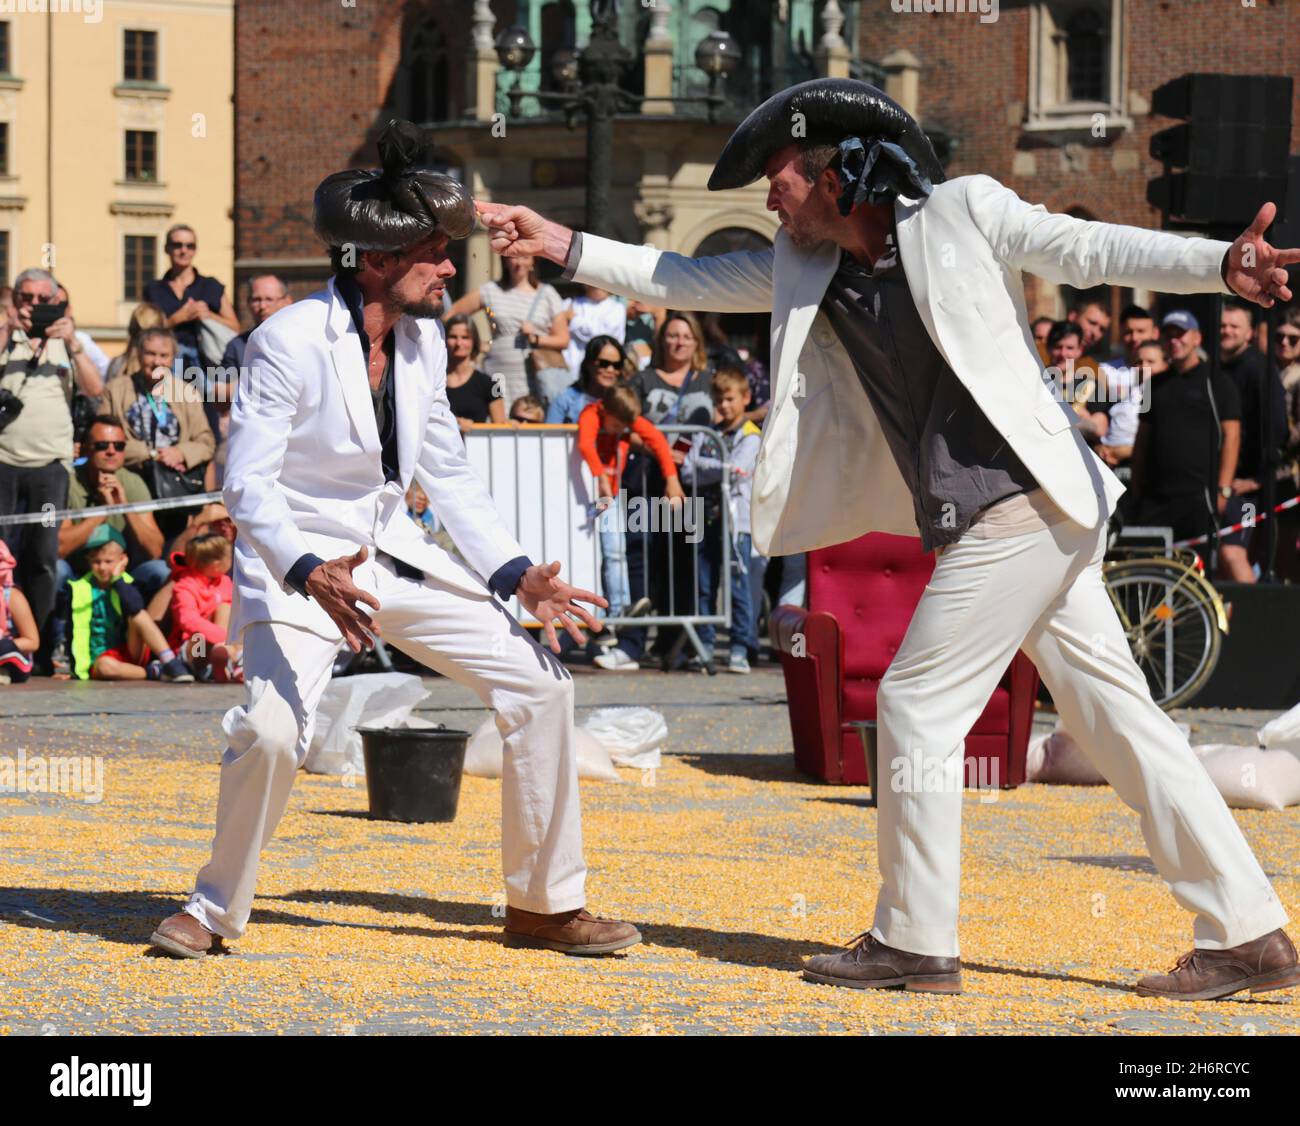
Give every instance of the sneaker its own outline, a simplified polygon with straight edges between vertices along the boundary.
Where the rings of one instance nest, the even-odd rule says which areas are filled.
[[[51,664],[55,674],[64,673],[70,673],[70,660],[65,642],[59,642],[54,649],[51,658]]]
[[[591,638],[594,645],[602,650],[606,650],[616,645],[618,640],[616,630],[611,626],[605,626],[601,633]]]
[[[746,675],[751,672],[751,667],[745,655],[743,654],[732,654],[728,663],[727,670],[731,673]]]
[[[643,616],[651,612],[653,604],[649,598],[643,596],[635,601],[626,613],[626,617],[638,617]]]
[[[682,663],[680,659],[673,667],[673,671],[683,668],[689,672],[708,672],[712,671],[713,659],[711,655],[707,660],[703,660],[697,655],[692,655]]]
[[[623,650],[616,647],[594,658],[593,662],[595,666],[608,671],[639,671],[640,667],[639,662],[634,659]]]
[[[193,683],[195,678],[193,674],[182,658],[174,657],[169,661],[160,665],[160,679],[166,682],[175,683]]]

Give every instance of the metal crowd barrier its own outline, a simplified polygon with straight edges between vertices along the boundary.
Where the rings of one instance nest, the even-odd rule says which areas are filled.
[[[479,425],[465,435],[468,458],[487,486],[505,523],[534,561],[559,559],[567,582],[604,594],[595,482],[576,447],[577,425]],[[685,504],[666,529],[661,526],[671,511],[661,496],[646,498],[641,473],[654,458],[648,451],[630,460],[622,476],[615,527],[623,531],[626,552],[639,551],[645,595],[658,594],[660,603],[645,615],[598,615],[611,627],[680,627],[682,632],[668,657],[673,660],[687,640],[702,661],[707,654],[696,628],[702,625],[727,626],[731,617],[732,520],[724,487],[721,514],[721,549],[714,587],[716,613],[699,613],[699,569],[705,534],[702,489],[684,480]],[[668,424],[659,427],[669,443],[703,434],[705,449],[722,461],[722,483],[727,482],[731,468],[725,445],[712,426]],[[525,625],[533,621],[515,599],[510,607]],[[629,590],[629,608],[640,595]],[[640,530],[648,515],[651,527],[643,534]],[[686,530],[693,523],[699,535]]]
[[[466,453],[488,489],[505,524],[535,561],[560,559],[566,582],[604,594],[602,553],[595,481],[576,447],[577,425],[513,425],[481,425],[466,434]],[[629,589],[629,603],[622,614],[597,614],[612,627],[680,627],[682,632],[668,657],[674,660],[686,640],[703,660],[707,654],[696,628],[702,625],[727,626],[731,618],[732,519],[725,486],[731,470],[727,450],[716,430],[708,426],[671,424],[659,427],[670,444],[704,435],[704,446],[722,462],[721,549],[714,584],[714,613],[700,613],[700,556],[705,540],[704,498],[698,485],[682,481],[685,505],[671,508],[661,494],[647,497],[644,486],[652,456],[648,451],[630,458],[621,482],[616,514],[606,518],[623,536],[626,553],[640,552],[642,594],[658,597],[652,612],[634,617],[625,612],[641,595]],[[54,527],[65,519],[198,507],[223,500],[220,491],[182,497],[0,516],[0,527],[40,523]],[[511,610],[525,624],[537,624],[514,598]]]

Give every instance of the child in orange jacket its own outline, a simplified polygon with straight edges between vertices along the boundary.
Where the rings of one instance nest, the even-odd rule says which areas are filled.
[[[184,655],[197,672],[210,665],[213,678],[219,682],[239,682],[243,680],[240,646],[226,644],[233,590],[230,574],[233,553],[230,542],[222,535],[211,533],[194,537],[187,546],[183,565],[175,567],[171,609],[172,626],[170,644]]]
[[[658,462],[665,479],[665,496],[674,504],[685,499],[670,446],[661,431],[642,416],[640,398],[635,390],[625,384],[616,384],[607,389],[600,400],[585,407],[578,417],[578,448],[596,480],[601,514],[598,521],[602,555],[602,590],[609,604],[608,617],[619,617],[629,601],[624,530],[618,518],[620,509],[617,498],[631,443],[629,435],[636,434]]]

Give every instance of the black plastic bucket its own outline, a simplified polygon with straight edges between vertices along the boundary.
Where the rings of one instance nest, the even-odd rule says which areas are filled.
[[[362,738],[370,816],[375,819],[403,822],[449,822],[455,819],[469,733],[442,727],[432,728],[358,728]]]

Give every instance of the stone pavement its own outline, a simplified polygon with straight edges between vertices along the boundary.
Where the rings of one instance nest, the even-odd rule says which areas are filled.
[[[640,922],[647,942],[621,958],[588,961],[500,946],[499,782],[466,778],[457,821],[446,826],[371,822],[363,782],[302,774],[280,833],[267,849],[252,925],[230,955],[189,964],[145,955],[142,944],[157,921],[183,900],[210,842],[221,750],[220,715],[243,696],[240,688],[53,683],[0,689],[0,755],[101,755],[103,801],[38,793],[0,794],[0,1032],[407,1032],[450,1031],[991,1033],[1300,1032],[1300,996],[1282,993],[1180,1006],[1138,998],[1129,987],[1136,975],[1168,967],[1189,942],[1190,926],[1150,866],[1134,817],[1107,788],[1030,787],[965,798],[962,934],[966,993],[956,998],[806,985],[796,974],[802,956],[831,949],[867,926],[875,893],[875,811],[864,788],[822,786],[794,772],[780,670],[763,665],[751,677],[575,672],[578,708],[641,703],[664,711],[670,731],[663,768],[650,774],[624,770],[624,784],[582,783],[592,908]],[[1300,907],[1300,809],[1279,813],[1240,811],[1236,815],[1293,916]],[[1193,726],[1193,742],[1248,742],[1271,712],[1176,712]],[[487,714],[468,691],[433,677],[420,715],[472,731]]]

